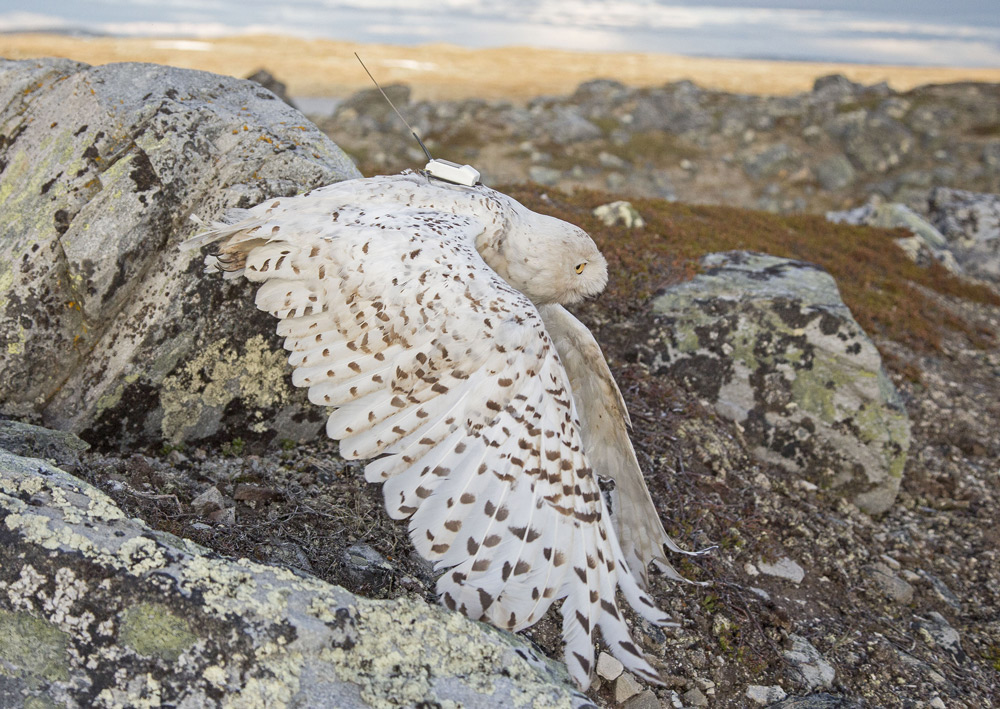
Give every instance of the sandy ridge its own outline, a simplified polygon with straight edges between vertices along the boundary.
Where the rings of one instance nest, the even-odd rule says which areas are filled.
[[[570,93],[580,82],[595,78],[613,78],[633,86],[654,86],[687,78],[706,88],[732,92],[779,95],[808,91],[816,77],[838,72],[867,85],[885,80],[898,91],[925,84],[965,81],[1000,82],[1000,69],[945,68],[699,58],[649,53],[592,53],[530,48],[470,49],[441,44],[405,47],[326,40],[309,40],[280,36],[237,36],[207,40],[147,38],[81,38],[52,34],[11,34],[0,36],[0,57],[19,59],[56,55],[94,64],[128,61],[145,61],[244,77],[263,67],[287,84],[291,96],[344,96],[371,85],[352,54],[357,50],[382,83],[404,82],[412,86],[414,98],[441,100],[473,97],[524,100],[538,95]]]

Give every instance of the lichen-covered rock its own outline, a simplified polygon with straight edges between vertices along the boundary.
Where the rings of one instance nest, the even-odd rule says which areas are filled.
[[[147,64],[115,64],[93,67],[65,60],[0,61],[0,351],[0,412],[123,447],[166,440],[174,442],[210,437],[231,421],[250,434],[295,438],[313,434],[320,423],[286,381],[272,321],[254,309],[248,284],[205,282],[197,255],[177,252],[176,245],[196,230],[191,214],[212,220],[229,207],[249,207],[269,197],[286,195],[359,175],[347,156],[302,115],[253,82],[205,73]]]
[[[970,275],[1000,283],[1000,195],[979,193],[945,188],[936,188],[931,193],[929,201],[930,218],[941,231],[956,259]]]
[[[719,414],[740,424],[759,457],[798,473],[818,485],[845,496],[867,512],[876,513],[888,510],[897,493],[910,441],[910,423],[893,386],[883,370],[877,349],[851,316],[829,274],[810,264],[746,251],[709,255],[702,260],[704,272],[692,280],[667,290],[654,301],[657,329],[649,354],[654,372],[678,379],[713,405]]]
[[[39,459],[19,457],[0,449],[0,705],[7,707],[262,707],[529,706],[562,707],[593,706],[571,688],[566,673],[516,638],[414,597],[372,602],[301,573],[247,561],[229,561],[191,542],[152,529],[126,515],[101,491]]]
[[[874,200],[851,210],[826,212],[826,216],[831,222],[887,228],[904,228],[911,232],[912,236],[896,239],[896,243],[908,257],[919,265],[926,266],[932,261],[937,261],[950,271],[960,275],[964,273],[963,269],[952,252],[947,238],[932,224],[905,205],[892,202],[886,203],[879,200]]]
[[[63,468],[75,466],[81,453],[89,449],[90,445],[71,433],[52,430],[16,421],[0,420],[0,448],[15,454],[30,457],[38,457],[53,461]]]

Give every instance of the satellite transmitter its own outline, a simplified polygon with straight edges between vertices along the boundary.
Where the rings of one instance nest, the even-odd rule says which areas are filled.
[[[406,126],[418,143],[426,156],[428,161],[424,169],[429,176],[454,184],[472,187],[480,182],[480,172],[468,164],[462,165],[446,160],[433,158],[421,139],[416,132],[396,108],[374,77],[364,64],[359,55],[355,51],[355,56],[375,85],[393,110]]]

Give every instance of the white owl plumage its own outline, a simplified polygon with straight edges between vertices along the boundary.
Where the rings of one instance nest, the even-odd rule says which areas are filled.
[[[285,338],[294,385],[307,387],[311,402],[333,408],[325,429],[347,459],[367,460],[365,480],[381,484],[390,516],[407,520],[415,549],[441,572],[436,589],[445,606],[516,632],[533,624],[560,598],[566,663],[578,684],[586,689],[594,662],[594,632],[598,627],[609,650],[637,675],[657,684],[660,679],[634,643],[616,602],[616,588],[641,616],[661,626],[669,621],[642,590],[649,562],[678,578],[664,556],[664,548],[681,551],[663,531],[628,438],[626,407],[597,343],[587,328],[561,306],[603,291],[607,278],[606,263],[587,233],[565,222],[533,212],[511,198],[486,187],[452,185],[417,173],[344,181],[290,198],[277,198],[231,216],[183,245],[186,249],[221,240],[218,255],[207,257],[208,268],[261,283],[255,304],[280,319],[276,332]],[[613,478],[613,521],[598,483],[598,476]]]

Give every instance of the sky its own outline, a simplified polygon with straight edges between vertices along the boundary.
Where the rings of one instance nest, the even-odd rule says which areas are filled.
[[[46,29],[65,32],[199,38],[253,32],[408,45],[445,42],[471,47],[528,46],[600,51],[649,51],[702,56],[953,66],[1000,67],[1000,0],[723,0],[713,4],[666,0],[32,0],[0,0],[0,32]]]

